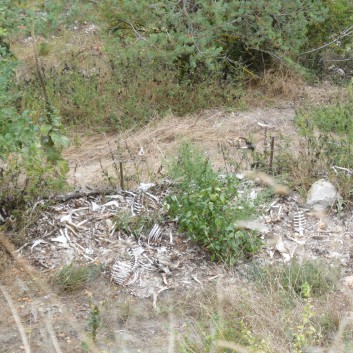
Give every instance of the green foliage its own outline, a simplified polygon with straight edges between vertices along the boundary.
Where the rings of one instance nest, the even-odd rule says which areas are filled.
[[[199,149],[188,142],[183,142],[180,146],[176,157],[172,159],[168,167],[170,176],[175,180],[181,183],[183,190],[194,184],[198,186],[205,187],[209,185],[210,181],[217,179],[217,173],[212,169],[206,156]]]
[[[61,156],[62,149],[68,147],[70,142],[68,138],[62,133],[64,129],[60,117],[53,114],[50,112],[45,115],[46,116],[41,118],[42,123],[40,126],[40,140],[42,148],[45,154],[48,161],[54,165],[58,165],[60,172],[64,175],[68,170],[68,166],[65,160]]]
[[[97,335],[101,322],[99,306],[93,303],[91,299],[90,302],[90,311],[89,316],[88,327],[90,330],[93,342],[97,341],[96,340]]]
[[[31,117],[32,112],[26,110],[20,113],[18,113],[15,107],[16,99],[20,96],[21,92],[16,91],[15,74],[16,61],[13,56],[5,40],[5,37],[9,31],[13,30],[15,21],[16,9],[13,5],[5,7],[1,4],[0,9],[2,36],[0,36],[0,114],[1,121],[0,130],[0,157],[4,159],[9,153],[16,152],[21,152],[23,149],[28,148],[38,142],[38,134],[40,131],[41,143],[43,148],[47,155],[49,161],[53,162],[61,160],[60,154],[62,147],[68,147],[68,141],[66,137],[62,135],[62,126],[59,118],[50,113],[46,106],[46,117],[42,119],[42,127],[34,123]],[[42,95],[46,96],[46,92],[42,92]],[[4,2],[9,5],[8,1]]]
[[[296,122],[300,133],[310,146],[312,157],[312,163],[322,162],[327,169],[335,165],[340,167],[351,168],[353,165],[353,153],[352,149],[353,135],[353,128],[351,116],[352,106],[350,103],[347,107],[339,105],[335,106],[320,108],[315,108],[312,110],[307,110],[297,113]],[[319,133],[316,132],[319,128]]]
[[[96,265],[79,265],[72,263],[64,266],[59,272],[57,272],[54,276],[52,281],[55,286],[57,286],[60,291],[65,292],[73,292],[84,287],[88,283],[96,279],[99,275],[101,271],[100,267]]]
[[[38,55],[41,56],[47,56],[50,52],[51,48],[49,44],[46,42],[42,42],[39,44],[38,51]]]
[[[273,166],[273,172],[286,180],[290,187],[304,193],[307,192],[312,184],[319,179],[324,178],[334,184],[342,198],[338,205],[339,210],[342,206],[351,206],[353,199],[353,191],[351,179],[351,171],[353,167],[353,126],[351,117],[353,112],[352,97],[349,96],[346,100],[338,104],[323,106],[305,106],[297,110],[295,121],[299,136],[298,142],[295,146],[297,152],[293,153],[293,141],[278,138],[277,142]]]
[[[256,280],[262,287],[265,283],[268,288],[275,288],[285,293],[286,296],[303,298],[318,297],[336,289],[340,276],[340,271],[338,266],[332,267],[320,261],[310,261],[308,260],[302,263],[295,261],[285,265],[270,265],[265,267],[254,265],[251,271],[251,277]]]
[[[341,169],[334,170],[333,167],[353,169],[353,152],[352,148],[353,138],[353,127],[351,115],[353,110],[352,100],[350,98],[348,102],[330,106],[302,110],[297,113],[296,122],[302,137],[302,154],[297,161],[299,170],[305,168],[303,172],[307,179],[304,185],[306,190],[314,180],[321,176],[327,176],[330,181],[337,187],[345,203],[351,203],[353,192],[351,185],[351,176]]]
[[[36,139],[36,127],[33,123],[29,111],[24,111],[20,114],[16,111],[15,104],[18,94],[14,88],[16,61],[11,53],[6,39],[8,31],[12,26],[11,18],[14,14],[11,10],[11,5],[6,9],[5,4],[9,5],[9,2],[5,1],[0,7],[0,27],[1,31],[0,36],[0,158],[3,159],[10,153],[19,151],[33,144]]]
[[[218,347],[217,342],[219,340],[224,340],[233,343],[235,343],[243,348],[245,352],[251,352],[272,353],[272,350],[269,348],[265,339],[260,339],[251,329],[247,322],[242,318],[235,318],[234,316],[229,320],[220,319],[216,313],[214,316],[210,318],[211,324],[213,326],[211,330],[205,325],[202,323],[199,324],[199,328],[202,333],[202,342],[198,343],[195,343],[195,339],[184,339],[181,343],[180,348],[183,353],[209,352],[222,353],[234,352],[232,350]]]
[[[0,17],[2,21],[0,25],[2,29],[0,37],[0,159],[4,162],[1,167],[0,182],[0,204],[7,212],[16,218],[15,228],[28,222],[25,218],[24,210],[30,203],[55,191],[62,190],[65,184],[66,163],[60,158],[60,152],[63,146],[67,146],[67,140],[62,134],[62,127],[59,118],[46,117],[42,122],[35,122],[33,118],[35,112],[28,110],[22,110],[17,103],[21,96],[15,81],[16,77],[15,73],[17,62],[10,50],[7,40],[9,33],[14,30],[16,12],[12,3],[5,1],[0,6]],[[51,163],[45,163],[46,158]],[[5,3],[9,7],[3,7]]]
[[[55,1],[44,1],[38,4],[36,4],[25,2],[21,2],[16,6],[20,11],[21,9],[22,21],[25,27],[24,35],[30,35],[32,26],[34,28],[34,32],[38,35],[46,37],[57,33],[64,28],[68,26],[77,26],[82,23],[92,20],[92,15],[94,12],[92,1],[70,0],[57,0]]]
[[[308,31],[308,36],[310,39],[309,45],[313,48],[322,44],[330,41],[331,38],[337,37],[346,29],[352,25],[353,17],[353,3],[349,0],[342,0],[338,1],[332,0],[323,0],[322,4],[326,9],[326,20],[320,23],[316,23],[309,26]],[[331,50],[342,50],[346,44],[352,43],[350,36],[340,39],[340,46],[336,47],[337,48],[330,47]]]
[[[0,44],[3,44],[4,40],[8,35],[10,32],[16,29],[16,26],[18,26],[20,22],[20,19],[18,15],[18,9],[15,4],[13,0],[2,0],[0,4]]]
[[[334,133],[342,136],[346,136],[353,140],[353,123],[352,119],[353,109],[353,101],[347,101],[349,102],[339,103],[332,105],[320,107],[313,109],[309,109],[309,112],[304,113],[304,111],[299,113],[297,117],[297,123],[303,134],[311,132],[315,126],[324,133]]]
[[[40,53],[47,56],[48,67],[44,68],[49,97],[65,124],[90,127],[94,126],[101,130],[122,129],[141,126],[157,115],[164,115],[170,112],[180,115],[217,106],[236,107],[240,106],[246,82],[260,79],[257,74],[280,62],[291,70],[312,81],[312,74],[298,63],[297,57],[301,50],[312,39],[307,34],[308,28],[321,25],[328,12],[320,1],[301,0],[286,2],[276,0],[255,2],[239,1],[208,3],[200,0],[178,3],[174,0],[165,0],[152,4],[146,0],[137,2],[116,0],[92,1],[74,1],[60,0],[44,2],[41,7],[28,8],[22,4],[26,11],[27,31],[35,22],[35,33],[46,36],[53,33],[79,37],[83,35],[81,26],[92,22],[98,25],[99,31],[92,36],[97,43],[98,51],[96,61],[91,54],[92,44],[87,52],[76,48],[61,57],[57,57],[57,48],[50,53],[45,45],[40,47]],[[34,77],[23,99],[25,109],[35,110],[42,90]],[[55,65],[48,64],[54,59]]]
[[[255,207],[247,197],[245,192],[241,194],[237,191],[241,188],[239,181],[233,177],[220,178],[212,169],[207,159],[194,147],[189,144],[183,144],[179,152],[179,156],[170,166],[171,173],[180,183],[177,194],[168,197],[166,201],[169,207],[170,216],[177,219],[180,231],[184,231],[195,241],[210,251],[212,261],[220,260],[233,264],[240,258],[253,254],[260,247],[261,243],[255,232],[238,229],[235,223],[240,220],[248,219],[250,215],[255,213]]]
[[[297,325],[291,329],[292,333],[292,349],[293,353],[302,353],[307,351],[306,348],[313,345],[317,344],[321,337],[320,333],[314,325],[312,320],[315,316],[314,308],[309,299],[304,306],[302,315],[301,322],[295,324]]]
[[[108,31],[115,34],[118,39],[115,43],[119,55],[119,59],[130,65],[135,61],[144,67],[158,63],[177,71],[178,79],[196,81],[200,73],[221,73],[228,78],[237,77],[244,64],[251,65],[255,68],[260,57],[259,53],[284,53],[295,56],[307,40],[306,33],[308,26],[323,21],[325,12],[320,1],[296,1],[284,2],[279,0],[265,1],[234,1],[230,2],[220,1],[209,3],[199,0],[185,2],[181,5],[172,0],[164,0],[152,5],[147,1],[134,2],[128,1],[107,0],[102,3],[103,15],[108,24]]]

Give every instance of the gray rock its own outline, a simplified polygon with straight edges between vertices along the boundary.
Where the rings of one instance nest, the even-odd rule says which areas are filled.
[[[310,208],[325,208],[333,206],[336,201],[339,197],[339,195],[334,185],[324,179],[320,179],[313,184],[309,190],[307,196],[306,202],[306,206]]]

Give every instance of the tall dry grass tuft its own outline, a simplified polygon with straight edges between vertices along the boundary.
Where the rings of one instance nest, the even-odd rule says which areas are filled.
[[[203,291],[201,290],[193,297],[199,304],[196,308],[189,303],[189,298],[185,295],[184,300],[179,300],[178,310],[182,310],[191,316],[191,321],[180,342],[183,352],[225,352],[224,349],[233,349],[240,352],[266,352],[270,353],[297,352],[307,352],[311,351],[320,352],[352,352],[348,349],[342,350],[343,346],[349,342],[352,320],[347,320],[347,311],[352,311],[352,298],[329,292],[325,295],[315,298],[307,299],[295,296],[288,300],[286,293],[278,289],[277,285],[258,286],[251,282],[247,282],[236,276],[232,278],[219,280],[215,287],[210,287]],[[326,319],[325,330],[322,313],[328,310],[331,314]],[[332,319],[334,321],[329,330],[327,325]],[[339,350],[335,351],[338,346]]]

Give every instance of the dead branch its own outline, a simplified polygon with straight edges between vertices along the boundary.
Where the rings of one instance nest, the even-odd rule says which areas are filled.
[[[109,189],[92,189],[94,190],[84,191],[79,191],[71,192],[64,194],[54,196],[49,199],[55,201],[60,202],[65,202],[74,199],[76,199],[84,197],[102,195],[108,195],[116,193],[117,190]]]
[[[301,56],[317,51],[321,50],[335,43],[341,39],[353,33],[353,26],[349,26],[351,27],[345,29],[340,35],[328,43],[325,44],[317,48],[312,49],[300,54],[300,56]]]

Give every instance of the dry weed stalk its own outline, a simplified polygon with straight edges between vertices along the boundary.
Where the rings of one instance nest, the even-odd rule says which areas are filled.
[[[62,353],[62,351],[61,349],[58,341],[52,324],[52,318],[49,312],[48,312],[47,316],[44,320],[44,322],[48,332],[56,353]]]
[[[0,285],[0,289],[2,293],[5,298],[8,305],[14,318],[20,334],[23,344],[26,353],[31,353],[30,344],[29,346],[29,341],[28,341],[24,326],[22,325],[21,320],[10,296],[4,287],[4,286]]]

